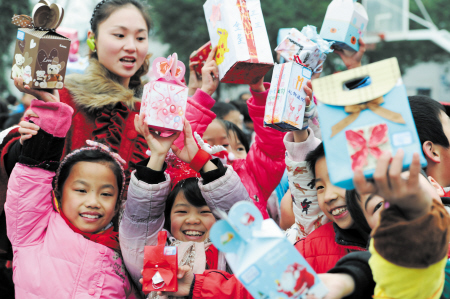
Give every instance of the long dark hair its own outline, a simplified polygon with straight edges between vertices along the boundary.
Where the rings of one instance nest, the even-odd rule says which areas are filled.
[[[98,149],[91,149],[87,150],[82,150],[72,155],[68,158],[63,160],[61,167],[53,180],[53,187],[56,198],[60,207],[62,198],[64,184],[70,174],[72,170],[73,166],[80,162],[85,162],[100,163],[105,165],[110,168],[113,172],[117,180],[118,192],[118,197],[116,200],[115,209],[116,213],[113,219],[113,223],[116,231],[118,228],[118,213],[121,203],[121,198],[119,198],[119,194],[122,194],[123,184],[123,180],[122,169],[112,157]]]
[[[101,23],[110,17],[113,12],[122,7],[128,5],[132,5],[136,7],[141,13],[144,20],[147,26],[148,32],[152,29],[152,22],[148,12],[149,12],[149,7],[140,1],[138,0],[106,0],[108,1],[98,3],[102,5],[96,7],[92,16],[91,23],[91,29],[96,38],[98,35],[98,28]],[[141,77],[147,73],[150,65],[150,60],[151,54],[148,54],[145,59],[142,66],[138,70],[130,79],[129,88],[134,89],[138,87],[142,84]],[[90,58],[98,59],[97,53],[92,51],[90,53]]]
[[[244,147],[248,155],[249,151],[249,143],[247,138],[244,132],[235,124],[229,121],[223,120],[219,120],[224,124],[227,134],[227,136],[230,137],[229,134],[230,131],[234,132],[236,136],[241,143]]]
[[[166,205],[164,214],[165,216],[165,221],[164,228],[170,232],[171,226],[171,222],[170,217],[172,208],[176,198],[179,193],[182,192],[187,201],[191,204],[196,207],[201,207],[207,205],[206,201],[202,195],[200,189],[198,185],[198,178],[192,177],[193,178],[188,178],[179,182],[173,189],[169,194],[166,201]]]

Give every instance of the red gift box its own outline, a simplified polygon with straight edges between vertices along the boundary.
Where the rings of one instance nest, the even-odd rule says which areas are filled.
[[[190,58],[191,63],[192,62],[201,62],[194,67],[194,68],[197,74],[200,75],[203,73],[201,71],[212,49],[211,42],[209,41],[199,49],[198,49],[196,54]]]
[[[153,291],[173,292],[177,292],[178,288],[177,274],[178,270],[178,251],[176,246],[165,246],[167,238],[167,231],[160,231],[158,234],[158,245],[154,246],[145,246],[144,251],[143,287],[143,292],[147,294]]]

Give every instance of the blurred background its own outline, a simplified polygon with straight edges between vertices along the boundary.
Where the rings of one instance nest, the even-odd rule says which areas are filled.
[[[368,44],[364,64],[395,56],[399,60],[405,84],[410,95],[420,94],[427,95],[441,102],[450,102],[450,0],[361,0],[369,15],[368,31],[363,39]],[[189,55],[209,40],[203,8],[204,0],[146,0],[151,7],[151,16],[154,22],[150,37],[150,51],[155,57],[168,55],[173,52],[177,52],[181,60],[187,65]],[[320,30],[325,13],[330,0],[301,1],[297,0],[261,0],[265,22],[272,49],[277,46],[278,29],[295,27],[300,30],[306,25],[314,25]],[[16,35],[17,27],[11,24],[11,17],[15,14],[31,14],[32,8],[39,0],[0,0],[0,57],[0,102],[5,103],[11,111],[19,102],[8,96],[12,95],[19,99],[23,96],[17,92],[10,77],[10,73],[13,62],[13,47]],[[99,0],[50,0],[62,5],[66,11],[61,27],[76,29],[80,43],[79,53],[81,60],[87,53],[86,38],[92,11]],[[222,83],[214,96],[218,100],[227,102],[238,99],[241,94],[248,91],[248,86],[242,86]],[[330,54],[325,64],[324,75],[344,70],[344,65],[336,54]],[[271,80],[271,71],[266,76],[266,82]],[[2,113],[0,104],[0,118]]]

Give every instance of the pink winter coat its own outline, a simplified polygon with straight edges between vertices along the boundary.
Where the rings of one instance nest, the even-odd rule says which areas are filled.
[[[58,212],[53,209],[52,200],[52,179],[56,173],[38,168],[31,168],[18,163],[15,167],[8,182],[7,200],[5,206],[8,236],[12,244],[14,253],[13,268],[13,278],[15,285],[16,298],[36,299],[41,298],[129,298],[132,291],[121,257],[111,249],[105,246],[86,239],[81,235],[74,232],[65,222]]]

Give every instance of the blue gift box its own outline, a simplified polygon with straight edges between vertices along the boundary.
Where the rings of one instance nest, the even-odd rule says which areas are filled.
[[[362,37],[366,29],[368,21],[368,15],[363,6],[355,0],[332,0],[328,7],[321,30],[320,35],[324,40],[335,41],[333,47],[354,51],[359,51],[359,38]]]
[[[329,176],[332,184],[345,189],[354,189],[353,182],[353,170],[362,166],[366,178],[372,178],[375,169],[377,158],[385,151],[390,151],[394,156],[398,149],[402,148],[405,153],[403,163],[404,169],[408,169],[412,160],[413,153],[419,153],[422,167],[426,167],[426,161],[422,153],[420,142],[410,108],[405,87],[402,82],[397,58],[391,58],[382,61],[315,80],[312,82],[314,91],[318,101],[317,105]],[[365,77],[365,82],[360,87],[354,82],[360,82]],[[357,89],[350,89],[346,86],[357,86]]]
[[[219,250],[225,252],[226,259],[233,272],[238,279],[251,294],[255,298],[304,298],[307,294],[313,294],[318,298],[324,297],[328,291],[315,272],[295,248],[286,238],[284,234],[272,219],[263,220],[262,216],[258,209],[250,202],[238,202],[233,206],[225,220],[221,220],[214,224],[210,232],[211,241]]]

